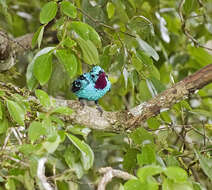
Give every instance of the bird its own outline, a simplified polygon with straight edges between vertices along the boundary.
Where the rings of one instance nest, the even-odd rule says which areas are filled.
[[[91,70],[90,72],[85,73],[81,75],[75,80],[73,81],[71,89],[73,93],[77,96],[82,106],[84,106],[84,104],[81,100],[94,101],[97,107],[97,110],[100,112],[101,116],[103,112],[101,108],[98,103],[98,100],[106,94],[111,88],[111,84],[104,70],[99,66],[94,66]]]

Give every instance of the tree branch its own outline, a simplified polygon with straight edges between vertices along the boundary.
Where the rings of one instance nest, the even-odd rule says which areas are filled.
[[[59,105],[61,102],[75,110],[75,113],[70,116],[70,121],[87,126],[88,127],[101,130],[106,130],[118,132],[128,129],[132,129],[137,127],[143,123],[148,119],[161,113],[162,111],[167,110],[172,106],[181,100],[187,98],[189,94],[193,93],[197,90],[212,82],[212,64],[210,64],[191,75],[187,77],[183,80],[177,83],[172,87],[159,94],[155,97],[147,102],[142,103],[139,105],[133,108],[128,111],[112,112],[105,112],[104,110],[102,118],[99,113],[96,109],[89,107],[85,106],[84,109],[81,108],[79,103],[71,100],[61,101],[56,101]]]
[[[31,48],[31,43],[33,34],[32,33],[21,36],[14,39],[10,38],[7,34],[2,31],[0,31],[0,71],[3,71],[8,70],[15,65],[16,61],[15,60],[15,54],[24,52],[25,51]]]
[[[99,171],[101,174],[105,174],[104,175],[100,181],[98,185],[98,189],[96,190],[104,190],[106,189],[106,185],[111,181],[113,177],[117,177],[125,180],[134,179],[136,179],[136,177],[126,172],[124,172],[120,170],[114,169],[110,167],[106,167],[104,168],[100,168]]]
[[[47,158],[45,157],[41,158],[38,160],[37,174],[37,178],[38,176],[39,181],[44,189],[47,190],[53,190],[53,188],[51,186],[47,181],[47,179],[45,175],[45,164],[47,160]]]
[[[195,73],[187,77],[173,86],[162,92],[152,99],[137,106],[129,110],[125,111],[109,112],[103,111],[103,115],[101,117],[99,112],[94,108],[87,106],[81,107],[79,101],[71,100],[67,100],[55,99],[57,106],[67,106],[73,109],[74,113],[67,117],[62,117],[64,121],[74,124],[79,124],[85,126],[89,128],[108,131],[119,132],[128,130],[132,130],[144,123],[148,119],[152,117],[157,115],[163,111],[168,109],[181,100],[186,98],[197,90],[202,88],[206,85],[212,82],[212,64],[209,64]],[[10,91],[10,93],[22,93],[23,91],[9,84],[0,83],[0,89],[6,91]],[[37,104],[38,100],[33,96],[27,98]],[[30,94],[28,91],[23,94]]]

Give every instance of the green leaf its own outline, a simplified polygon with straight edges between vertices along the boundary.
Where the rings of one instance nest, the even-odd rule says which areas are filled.
[[[147,164],[152,164],[156,162],[156,155],[154,147],[152,144],[145,144],[142,148],[142,153],[137,155],[138,163],[141,167],[142,166],[146,164],[149,165]]]
[[[137,164],[136,159],[136,155],[138,154],[138,150],[134,149],[130,148],[132,149],[128,149],[125,155],[124,154],[123,167],[124,169],[130,172],[132,172],[135,168]]]
[[[51,154],[52,152],[53,154],[59,145],[61,141],[60,137],[57,133],[53,136],[52,136],[49,138],[43,143],[43,147],[45,148],[47,152]]]
[[[158,117],[153,117],[147,120],[148,126],[150,129],[158,129],[160,125],[160,123],[158,119],[156,118]]]
[[[33,49],[38,41],[38,48],[40,48],[41,43],[43,36],[45,26],[43,25],[44,26],[40,26],[36,32],[34,34],[32,40],[32,47]]]
[[[29,65],[28,64],[26,75],[27,85],[30,90],[32,90],[36,88],[38,84],[38,82],[33,73],[34,59],[33,60]]]
[[[24,125],[24,122],[25,112],[18,103],[15,102],[10,100],[7,100],[7,107],[10,114],[13,119],[20,125]]]
[[[198,4],[196,0],[186,0],[184,4],[183,5],[183,9],[187,15],[188,14],[189,14],[193,11],[198,7]]]
[[[66,150],[65,151],[64,156],[65,160],[69,167],[70,168],[74,170],[78,178],[81,178],[83,176],[84,172],[84,170],[81,163],[80,162],[79,149],[78,151],[76,147],[72,147],[75,145],[71,146],[68,146]]]
[[[88,40],[92,41],[95,45],[96,47],[101,48],[101,41],[100,37],[97,32],[96,32],[94,28],[93,28],[89,25],[85,23],[76,21],[72,21],[71,24],[71,29],[82,38],[86,41]]]
[[[186,171],[179,167],[172,166],[167,168],[164,171],[165,175],[170,179],[174,180],[176,182],[185,182],[187,180],[188,176],[186,172]]]
[[[134,9],[136,9],[136,5],[134,1],[135,0],[128,0],[128,1]]]
[[[24,185],[26,189],[27,190],[34,190],[34,181],[30,174],[29,175],[29,171],[25,171],[23,178]]]
[[[158,79],[153,76],[151,77],[150,78],[150,79],[158,94],[164,91],[166,88]]]
[[[85,140],[86,138],[91,131],[91,129],[89,128],[87,128],[83,126],[73,125],[75,126],[69,125],[71,126],[67,126],[67,130],[74,134],[78,135],[82,135]]]
[[[30,111],[30,105],[28,100],[22,96],[16,93],[12,95],[13,100],[19,104],[24,111],[24,112],[29,111]]]
[[[165,178],[162,185],[162,190],[181,190],[179,189],[186,190],[193,190],[192,184],[188,182],[180,183],[176,183],[172,180],[167,179]]]
[[[77,14],[77,9],[76,8],[71,2],[67,1],[62,1],[61,4],[61,9],[63,13],[71,18],[76,18]]]
[[[29,138],[32,142],[36,141],[41,135],[45,135],[46,134],[46,130],[45,129],[42,125],[42,123],[35,121],[33,121],[30,125],[28,130],[28,134]]]
[[[74,53],[70,51],[65,49],[61,49],[56,51],[56,55],[60,63],[63,64],[70,77],[71,78],[72,78],[77,74],[77,70],[78,64],[77,59]]]
[[[106,8],[108,16],[108,17],[110,20],[113,16],[115,12],[115,7],[113,3],[109,2],[108,1]]]
[[[49,52],[50,51],[54,49],[54,47],[47,47],[43,49],[38,52],[34,57],[30,64],[28,65],[27,70],[26,77],[27,81],[27,85],[30,90],[32,90],[36,88],[38,84],[38,82],[34,75],[33,70],[34,65],[35,61],[37,58],[38,57]]]
[[[151,21],[146,17],[142,15],[136,15],[132,17],[131,18],[129,22],[128,21],[128,26],[131,31],[133,31],[133,33],[138,35],[142,37],[143,39],[147,38],[151,35],[153,36],[155,35],[153,25]]]
[[[85,40],[79,37],[77,38],[76,39],[82,51],[83,55],[83,59],[87,64],[91,65],[95,65],[99,63],[99,57],[98,52],[96,48],[93,43],[89,40],[85,41]]]
[[[15,182],[14,181],[12,178],[8,178],[6,185],[5,183],[5,188],[8,190],[16,190]]]
[[[24,144],[19,147],[19,151],[25,155],[28,156],[34,152],[36,151],[36,145],[30,144]]]
[[[148,55],[154,58],[156,62],[157,61],[159,60],[159,56],[155,50],[146,42],[142,40],[142,39],[137,36],[136,39],[141,49],[145,51],[147,54]]]
[[[35,62],[33,68],[33,72],[36,78],[40,83],[42,85],[46,84],[50,78],[52,71],[52,55],[49,53],[41,55],[35,59]]]
[[[42,106],[47,107],[47,108],[51,106],[51,102],[49,97],[47,93],[45,91],[38,89],[37,90],[36,88],[35,93],[40,102]]]
[[[192,182],[193,186],[193,190],[205,190],[205,189],[200,183],[196,182]]]
[[[150,92],[152,97],[155,97],[158,93],[154,85],[153,85],[151,80],[147,79],[146,78],[146,82],[149,92]]]
[[[132,63],[137,72],[139,73],[143,70],[144,66],[142,61],[138,58],[135,56],[133,56],[132,59]]]
[[[47,3],[42,7],[40,14],[40,21],[42,24],[46,24],[52,20],[56,15],[58,7],[57,8],[57,3],[53,1],[51,1]]]
[[[58,107],[52,110],[52,113],[57,113],[61,114],[70,115],[73,113],[73,110],[68,107],[63,106],[59,106],[61,107]]]
[[[142,63],[145,67],[147,67],[153,65],[153,61],[150,57],[150,56],[145,53],[145,52],[139,49],[136,51],[136,56]]]
[[[141,67],[140,65],[139,72],[138,69],[136,69],[139,73],[140,72],[147,78],[151,78],[153,77],[159,80],[160,80],[160,73],[156,67],[154,66],[153,61],[149,55],[147,55],[144,51],[140,50],[137,50],[136,53],[136,57],[141,61],[139,62],[143,65]]]
[[[5,96],[5,92],[0,90],[0,97],[1,97]]]
[[[166,111],[164,111],[161,113],[160,114],[161,119],[168,123],[172,122],[171,118],[168,112]]]
[[[148,165],[150,166],[145,166],[139,169],[137,173],[137,176],[141,179],[145,181],[146,181],[146,179],[150,176],[158,175],[158,174],[162,173],[163,169],[161,166],[153,165]]]
[[[188,50],[190,54],[190,57],[194,59],[194,60],[198,62],[199,66],[198,68],[200,68],[207,65],[212,63],[212,55],[208,53],[205,49],[201,48],[194,47],[190,46],[188,46]]]
[[[199,116],[200,115],[202,115],[206,117],[211,118],[211,112],[207,111],[208,110],[198,109],[192,109],[194,110],[190,111],[192,113]]]
[[[165,19],[157,12],[155,14],[158,20],[159,20],[160,26],[160,31],[162,39],[167,43],[171,42],[170,41],[170,38],[168,30],[166,26],[166,24],[167,24]]]
[[[181,102],[180,100],[180,105],[190,111],[192,110],[191,106],[190,105],[187,101],[183,100]]]
[[[73,48],[71,47],[76,46],[77,43],[73,40],[68,37],[66,38],[65,39],[62,43],[63,45],[69,48]]]
[[[141,185],[143,185],[141,181],[136,179],[132,179],[128,181],[124,184],[124,190],[144,190],[145,188],[145,187]]]
[[[145,101],[147,101],[152,98],[152,94],[151,94],[146,82],[146,80],[141,80],[139,83],[139,87],[138,85],[139,89],[139,96],[140,100]]]
[[[93,165],[94,158],[94,154],[91,148],[83,141],[82,141],[76,137],[70,134],[66,134],[67,136],[74,145],[78,148],[81,153],[81,159],[84,169],[86,170],[90,169]]]
[[[195,148],[194,150],[196,155],[200,163],[200,165],[205,174],[208,176],[211,181],[212,181],[212,158],[206,158],[206,157],[201,155]]]
[[[138,145],[142,145],[143,142],[149,140],[147,141],[154,142],[154,138],[151,133],[150,133],[143,128],[141,127],[137,129],[130,134],[130,138],[132,139],[134,143]]]
[[[51,121],[55,123],[59,126],[64,127],[65,125],[63,121],[59,118],[56,116],[51,115],[50,118]]]
[[[0,120],[2,120],[3,116],[3,111],[2,108],[3,110],[2,104],[0,101]]]
[[[3,117],[0,121],[0,134],[2,134],[6,132],[8,128],[9,124],[6,116],[5,115],[4,113],[3,116]]]

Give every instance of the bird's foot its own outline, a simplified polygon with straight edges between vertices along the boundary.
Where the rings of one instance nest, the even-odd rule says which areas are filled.
[[[99,106],[97,106],[97,109],[100,113],[101,118],[102,117],[103,111],[101,107]]]
[[[85,105],[83,101],[84,100],[79,98],[80,104],[80,105],[82,108],[83,109]]]
[[[96,109],[100,112],[100,116],[102,117],[103,111],[99,104],[98,105],[98,101],[95,101],[96,107],[97,105]]]

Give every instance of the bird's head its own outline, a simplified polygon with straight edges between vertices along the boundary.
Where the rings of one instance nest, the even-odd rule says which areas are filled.
[[[93,82],[96,83],[96,82],[100,76],[100,75],[104,75],[105,76],[106,75],[103,69],[99,66],[95,66],[95,68],[94,66],[90,72],[90,75]]]
[[[94,88],[95,87],[97,89],[103,89],[105,88],[107,84],[107,79],[106,81],[107,76],[103,69],[99,66],[94,66],[96,67],[93,67],[90,73],[91,78],[95,84]]]

